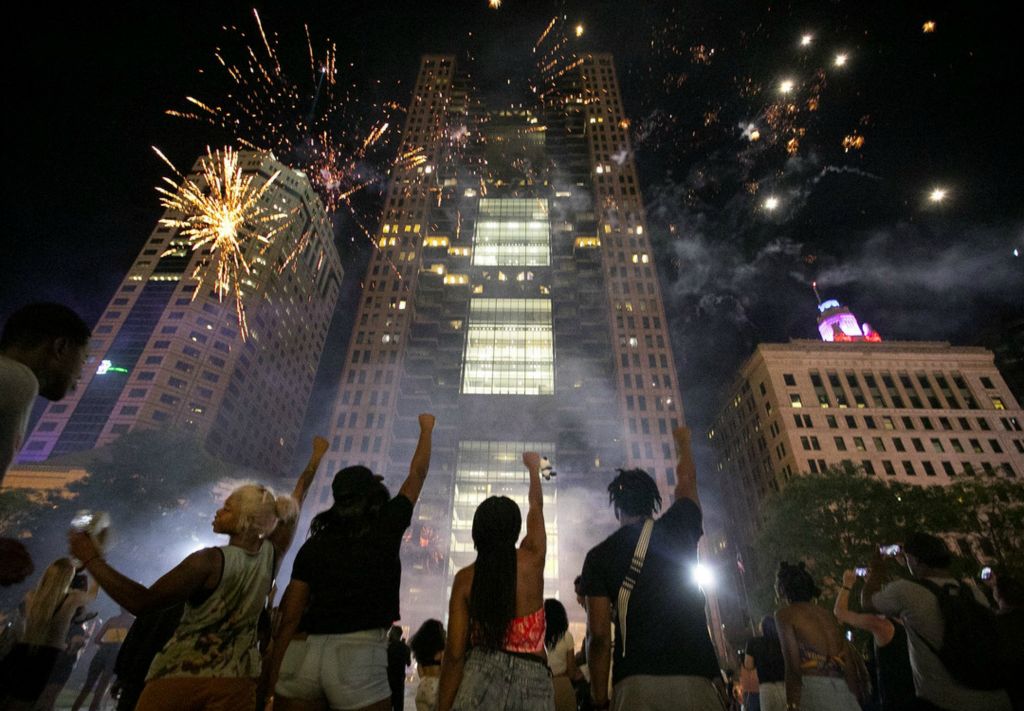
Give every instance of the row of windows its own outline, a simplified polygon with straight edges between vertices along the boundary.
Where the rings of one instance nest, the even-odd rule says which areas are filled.
[[[974,476],[979,473],[971,462],[962,462],[955,464],[947,460],[943,460],[938,463],[947,477],[954,477],[960,475]],[[1002,474],[1009,478],[1016,478],[1016,472],[1009,462],[1005,462],[994,465],[988,462],[981,462],[981,473],[987,476],[996,476],[1001,470]],[[898,463],[903,474],[907,476],[918,476],[918,470],[913,461],[902,460]],[[822,459],[814,460],[810,459],[806,461],[810,472],[817,473],[825,471],[828,466],[826,461]],[[937,476],[936,466],[933,462],[926,460],[919,463],[922,473],[927,476]],[[895,463],[890,460],[881,460],[883,472],[889,476],[896,476],[898,472]],[[860,466],[867,475],[873,475],[877,474],[875,464],[870,460],[862,460]]]
[[[966,439],[966,445],[958,438],[949,438],[945,443],[942,438],[934,437],[927,440],[915,437],[909,439],[909,443],[905,443],[902,437],[892,437],[888,445],[883,437],[873,437],[865,438],[857,436],[852,437],[848,446],[847,438],[840,436],[833,436],[833,444],[838,451],[846,451],[851,447],[858,451],[868,451],[869,440],[873,451],[886,452],[890,446],[896,452],[912,451],[922,453],[929,451],[936,453],[943,453],[950,451],[957,453],[965,453],[968,447],[971,452],[980,454],[986,451],[982,440],[975,438]],[[821,449],[820,439],[812,434],[799,437],[803,449],[808,451]],[[1003,454],[1004,450],[998,439],[987,439],[988,451],[997,454]],[[1013,440],[1018,453],[1024,454],[1024,440]]]
[[[959,430],[970,431],[976,428],[982,431],[991,431],[992,427],[988,419],[984,417],[971,418],[967,417],[934,417],[924,416],[917,418],[909,416],[874,416],[866,415],[860,418],[853,415],[838,416],[826,414],[825,423],[831,430],[843,426],[848,429],[858,429],[858,422],[862,421],[865,429],[906,430],[916,430],[933,431],[939,429],[946,431]],[[1016,417],[999,417],[999,424],[1004,431],[1022,431],[1022,425]],[[814,428],[814,420],[810,414],[793,413],[793,420],[797,428]]]
[[[816,405],[821,407],[894,408],[899,409],[909,407],[916,409],[979,409],[979,404],[963,375],[955,371],[948,374],[936,370],[929,374],[919,370],[914,373],[899,372],[894,376],[890,371],[856,373],[848,370],[841,376],[836,372],[827,372],[824,377],[817,371],[811,371],[808,376],[815,395]],[[804,407],[803,395],[798,392],[789,392],[790,406]],[[1005,404],[998,394],[988,393],[993,409],[1005,410]],[[784,383],[790,387],[798,386],[794,374],[783,374]],[[989,377],[984,377],[982,383],[988,390],[994,385]],[[765,383],[760,383],[761,395],[766,393]]]

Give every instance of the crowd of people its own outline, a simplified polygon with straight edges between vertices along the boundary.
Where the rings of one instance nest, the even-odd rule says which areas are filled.
[[[539,453],[522,453],[529,483],[526,516],[511,498],[491,495],[478,505],[471,524],[476,560],[455,574],[448,603],[447,629],[438,618],[424,621],[406,645],[400,626],[401,544],[428,476],[435,417],[424,412],[407,477],[393,497],[380,476],[364,466],[346,466],[333,476],[331,506],[313,517],[277,609],[272,608],[278,569],[296,534],[300,512],[328,442],[318,437],[291,494],[279,495],[259,483],[240,486],[227,497],[211,525],[228,543],[194,552],[148,587],[133,580],[106,561],[103,540],[83,529],[68,533],[69,555],[49,564],[26,596],[0,650],[0,709],[51,709],[84,648],[93,654],[74,707],[98,709],[110,684],[120,709],[201,711],[358,709],[374,711],[403,708],[406,666],[416,660],[416,711],[719,710],[736,707],[739,687],[745,709],[838,711],[868,708],[1000,711],[1021,707],[1020,685],[1009,675],[1021,652],[1021,584],[1007,575],[995,579],[996,615],[976,586],[964,584],[949,571],[950,555],[942,539],[921,532],[906,538],[901,554],[908,576],[893,579],[887,561],[878,556],[861,582],[852,570],[845,574],[832,612],[814,601],[822,594],[805,563],[781,563],[777,577],[778,610],[763,619],[739,666],[739,684],[722,672],[709,632],[703,592],[682,573],[697,561],[702,515],[688,429],[674,431],[678,459],[673,500],[665,511],[656,481],[643,470],[619,470],[607,488],[619,528],[589,551],[574,587],[586,617],[586,636],[578,653],[563,603],[543,596],[547,545]],[[0,339],[0,478],[22,442],[29,409],[37,393],[59,400],[79,377],[89,332],[73,311],[49,303],[28,307],[10,318]],[[0,583],[8,585],[31,576],[33,565],[20,541],[2,539]],[[86,610],[102,589],[122,610],[99,626]],[[873,639],[873,674],[842,626],[868,631]],[[850,610],[850,592],[860,586],[860,611]]]

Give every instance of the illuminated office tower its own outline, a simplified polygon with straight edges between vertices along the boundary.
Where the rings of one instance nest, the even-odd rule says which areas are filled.
[[[488,103],[449,54],[423,56],[399,150],[421,149],[426,159],[421,165],[396,167],[390,175],[375,252],[368,266],[333,415],[327,471],[362,463],[383,474],[394,493],[406,473],[417,435],[417,414],[429,410],[437,415],[431,471],[403,551],[403,619],[412,622],[442,615],[452,574],[474,558],[470,527],[475,506],[488,495],[507,494],[525,507],[527,476],[520,460],[523,450],[534,449],[551,458],[558,476],[544,484],[549,557],[545,572],[547,593],[569,599],[586,550],[611,529],[606,489],[616,467],[643,467],[656,478],[668,505],[674,480],[673,427],[682,422],[677,379],[624,116],[611,56],[583,55],[555,75],[542,101]],[[330,476],[321,476],[314,494],[322,506],[330,500]]]
[[[89,363],[75,392],[60,402],[50,403],[27,440],[19,461],[32,462],[101,446],[138,427],[192,429],[202,437],[209,452],[226,460],[275,474],[286,468],[298,437],[343,276],[329,220],[305,176],[284,166],[268,154],[241,152],[238,164],[245,175],[254,175],[254,188],[281,172],[262,200],[291,214],[287,228],[277,233],[261,255],[250,254],[254,266],[243,282],[244,303],[250,330],[248,341],[241,338],[232,296],[222,302],[208,288],[196,293],[197,281],[191,277],[209,252],[195,253],[176,229],[158,223],[92,332]],[[309,234],[307,246],[285,268],[281,268],[302,234]],[[201,181],[201,159],[194,166],[192,180]],[[163,218],[177,216],[169,210]]]

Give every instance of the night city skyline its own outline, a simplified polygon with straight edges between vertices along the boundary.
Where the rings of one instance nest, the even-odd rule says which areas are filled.
[[[579,49],[615,56],[669,322],[687,422],[698,432],[706,430],[735,371],[758,343],[815,336],[815,303],[810,283],[850,306],[891,340],[941,339],[968,345],[1005,320],[1021,317],[1022,243],[1020,134],[1002,97],[1014,94],[1000,77],[1010,68],[1011,30],[994,24],[979,8],[935,11],[922,3],[886,9],[800,3],[781,6],[650,3],[641,7],[572,3],[548,7],[507,2],[495,11],[482,2],[428,6],[391,4],[387,16],[368,6],[345,11],[333,6],[259,7],[263,24],[278,37],[287,66],[303,66],[306,22],[316,45],[329,36],[337,45],[339,76],[358,85],[353,119],[373,117],[369,104],[408,103],[419,55],[432,51],[471,54],[477,83],[513,102],[526,87],[533,44],[553,15],[582,26]],[[225,86],[212,72],[215,47],[237,55],[243,43],[220,26],[235,25],[253,41],[252,6],[239,4],[197,9],[100,10],[37,24],[47,32],[19,35],[13,48],[19,110],[13,121],[10,165],[17,168],[9,196],[8,275],[0,288],[0,318],[28,301],[51,299],[68,303],[94,324],[161,212],[154,188],[168,171],[149,149],[157,145],[178,165],[188,165],[207,148],[231,143],[225,132],[163,114],[186,106],[185,96],[216,99]],[[362,273],[372,247],[343,218],[335,234],[347,273],[342,293],[307,422],[308,431],[327,418]]]

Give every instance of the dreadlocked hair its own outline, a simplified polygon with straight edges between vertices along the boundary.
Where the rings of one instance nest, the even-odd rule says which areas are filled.
[[[316,515],[311,522],[309,536],[313,537],[322,534],[337,534],[353,540],[365,537],[378,519],[381,511],[390,499],[390,492],[382,482],[375,482],[360,492],[335,500],[332,507]]]
[[[470,597],[470,618],[476,644],[493,650],[502,648],[509,623],[515,618],[517,571],[516,544],[520,531],[522,519],[518,505],[508,497],[494,495],[484,500],[478,507],[473,517],[472,536],[477,553]]]
[[[618,474],[608,486],[609,498],[609,503],[613,505],[617,513],[621,513],[632,516],[650,516],[654,513],[660,511],[662,500],[655,481],[648,473],[641,469],[618,469]]]
[[[817,587],[811,575],[807,570],[804,562],[800,561],[794,566],[785,561],[781,561],[777,576],[777,588],[780,595],[792,602],[809,602],[814,598],[819,597],[822,591]]]

